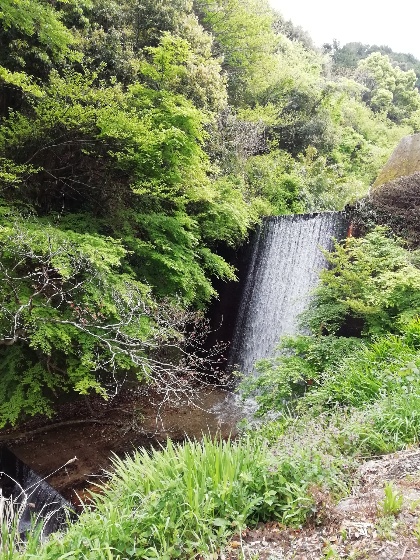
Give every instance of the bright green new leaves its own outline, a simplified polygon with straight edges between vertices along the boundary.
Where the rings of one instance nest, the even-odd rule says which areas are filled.
[[[72,389],[84,393],[94,390],[106,396],[107,377],[111,375],[117,379],[124,371],[137,371],[139,375],[147,365],[146,352],[152,341],[151,333],[157,328],[153,317],[154,309],[148,288],[121,272],[121,261],[126,253],[121,244],[110,238],[61,230],[48,224],[32,219],[23,220],[10,214],[2,222],[0,229],[0,344],[1,351],[0,424],[15,423],[22,413],[50,413],[51,397],[60,391]],[[170,334],[161,330],[159,336],[161,341]]]
[[[6,36],[12,39],[12,44],[8,46],[10,50],[2,51],[1,60],[9,56],[8,60],[15,60],[20,67],[25,67],[25,57],[34,55],[36,51],[25,52],[24,46],[36,49],[43,49],[42,53],[45,63],[50,56],[52,60],[57,60],[63,57],[74,40],[70,31],[61,23],[59,14],[48,2],[40,0],[2,0],[0,7],[0,20],[3,30],[11,34]]]
[[[204,246],[200,241],[200,230],[197,222],[186,214],[179,213],[172,216],[168,216],[161,213],[136,214],[138,236],[127,240],[127,245],[134,252],[131,260],[133,268],[155,288],[155,292],[160,296],[178,294],[185,304],[193,302],[197,305],[202,306],[217,294],[208,278],[214,276],[227,279],[235,279],[234,269],[220,257]]]
[[[321,284],[315,293],[315,297],[307,314],[305,320],[313,332],[326,332],[332,334],[338,333],[342,329],[351,328],[352,322],[356,321],[365,335],[381,334],[385,332],[396,332],[420,313],[420,270],[414,263],[414,255],[402,247],[400,241],[387,235],[386,229],[378,227],[363,238],[348,238],[344,244],[336,244],[334,252],[325,254],[331,267],[321,272]]]
[[[179,296],[187,302],[202,304],[215,294],[208,279],[211,275],[233,278],[232,269],[221,259],[210,253],[203,244],[221,240],[234,244],[245,235],[251,220],[251,208],[244,202],[240,189],[230,187],[228,183],[221,189],[211,183],[207,175],[209,164],[202,147],[204,115],[184,98],[165,89],[157,91],[135,83],[124,93],[119,86],[95,87],[93,78],[72,72],[63,79],[55,74],[44,96],[34,107],[34,117],[12,116],[0,132],[0,141],[6,155],[20,162],[18,166],[9,164],[2,176],[8,199],[20,204],[22,197],[42,214],[57,213],[92,212],[99,221],[99,230],[110,231],[118,238],[123,238],[134,255],[130,259],[140,279],[150,282],[161,295]],[[215,231],[213,217],[220,215],[221,232]],[[14,187],[20,182],[19,191]]]
[[[259,89],[258,83],[260,79],[264,79],[265,72],[269,72],[270,67],[277,42],[272,26],[274,17],[267,2],[252,0],[196,0],[195,5],[204,26],[211,31],[215,38],[218,54],[223,56],[223,67],[227,72],[229,78],[228,87],[231,100],[235,105],[240,105],[247,101],[251,101],[251,95],[254,89]]]
[[[0,98],[0,116],[7,113],[10,107],[19,107],[21,100],[21,92],[31,96],[38,96],[42,93],[39,84],[35,85],[35,80],[46,79],[54,64],[63,62],[67,57],[75,58],[75,53],[71,53],[71,47],[74,43],[74,38],[72,34],[60,20],[60,15],[47,1],[39,0],[1,0],[0,5]]]
[[[191,198],[199,196],[200,184],[205,183],[206,157],[201,147],[203,115],[184,98],[165,91],[157,92],[135,83],[124,94],[119,86],[96,88],[93,82],[95,78],[71,72],[64,79],[55,74],[44,96],[34,107],[34,115],[12,117],[1,130],[0,141],[7,153],[18,150],[17,157],[43,167],[62,191],[66,178],[57,175],[57,169],[52,166],[57,158],[66,157],[68,164],[77,156],[79,172],[87,159],[101,168],[107,163],[104,158],[126,175],[120,179],[130,183],[131,189],[139,193],[145,191],[149,197],[159,198],[166,190],[168,197],[187,192]],[[79,189],[94,188],[88,169],[84,169],[84,182],[79,175]],[[37,177],[31,175],[27,183],[37,181]],[[43,182],[49,178],[42,176]]]
[[[358,71],[361,76],[361,81],[365,83],[366,87],[365,99],[374,111],[386,114],[389,119],[395,122],[399,123],[410,118],[411,115],[420,108],[420,95],[416,87],[417,78],[414,70],[404,71],[397,66],[393,66],[388,56],[375,52],[370,55],[365,59],[360,61],[358,65]]]
[[[146,77],[153,88],[170,90],[172,92],[181,93],[194,103],[196,107],[210,111],[221,110],[226,104],[226,93],[225,80],[221,73],[220,61],[212,56],[211,51],[212,41],[211,36],[205,33],[194,17],[190,16],[184,23],[182,36],[186,35],[190,42],[182,38],[164,32],[158,47],[149,47],[145,49],[151,58],[150,62],[142,61],[139,65],[139,71],[142,76]]]

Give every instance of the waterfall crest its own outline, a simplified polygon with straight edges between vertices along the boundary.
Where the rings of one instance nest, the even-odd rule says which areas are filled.
[[[326,265],[326,260],[320,248],[331,249],[333,238],[342,239],[345,235],[347,227],[347,220],[343,212],[325,212],[315,214],[291,215],[266,218],[255,235],[249,265],[247,278],[241,301],[229,359],[230,368],[238,369],[245,374],[250,373],[256,360],[272,356],[281,335],[292,335],[298,333],[298,316],[307,308],[312,292],[318,281],[319,273]]]

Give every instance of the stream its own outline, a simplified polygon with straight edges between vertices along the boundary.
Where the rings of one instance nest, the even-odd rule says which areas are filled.
[[[69,403],[58,408],[56,416],[47,424],[35,419],[20,427],[18,432],[26,432],[28,436],[19,439],[10,434],[9,449],[27,466],[41,476],[77,510],[97,484],[105,480],[111,465],[112,454],[123,456],[136,448],[163,445],[168,438],[178,441],[201,438],[203,433],[227,438],[236,436],[238,423],[248,412],[236,394],[220,387],[207,384],[199,387],[181,401],[173,402],[158,394],[135,385],[128,386],[108,403],[98,397],[90,398],[88,406],[85,400]],[[348,224],[345,215],[337,211],[327,213],[273,217],[265,219],[251,242],[242,298],[238,309],[229,361],[231,369],[238,368],[247,375],[252,371],[255,360],[271,356],[281,335],[296,333],[299,329],[297,317],[307,306],[313,289],[317,283],[320,270],[327,265],[321,247],[331,249],[333,238],[344,238]],[[230,323],[235,324],[233,317],[229,317]]]

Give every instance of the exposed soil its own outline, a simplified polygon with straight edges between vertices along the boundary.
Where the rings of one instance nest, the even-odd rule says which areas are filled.
[[[357,480],[352,496],[335,505],[331,504],[328,496],[314,489],[318,510],[318,522],[297,530],[284,528],[279,523],[263,524],[254,529],[248,529],[233,539],[220,558],[224,560],[254,559],[267,560],[319,560],[323,559],[382,560],[420,560],[420,450],[412,450],[394,454],[362,464],[359,469]],[[403,495],[402,510],[396,515],[384,515],[382,504],[384,500],[384,486],[386,481],[392,481],[394,493]]]
[[[112,454],[123,455],[138,447],[150,448],[165,442],[168,437],[176,441],[191,438],[201,438],[203,433],[219,434],[225,438],[233,433],[238,420],[243,416],[233,394],[218,387],[204,386],[196,389],[194,393],[173,403],[161,396],[137,387],[126,389],[109,402],[96,398],[68,403],[60,407],[54,417],[47,421],[38,418],[19,426],[18,430],[2,431],[1,438],[7,438],[7,445],[17,457],[30,466],[37,473],[47,478],[48,483],[76,506],[80,503],[79,499],[86,499],[86,490],[94,489],[94,484],[104,478],[104,472],[110,468]]]

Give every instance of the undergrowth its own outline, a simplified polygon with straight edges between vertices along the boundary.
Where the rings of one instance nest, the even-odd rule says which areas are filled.
[[[338,493],[343,491],[344,486],[340,476],[340,460],[328,458],[314,448],[271,448],[265,439],[244,437],[238,442],[212,440],[206,437],[200,442],[189,441],[180,446],[169,442],[163,450],[149,452],[140,449],[132,456],[124,459],[114,458],[112,474],[100,493],[93,496],[93,505],[87,506],[77,522],[70,526],[66,533],[51,536],[48,542],[38,548],[36,554],[21,552],[22,557],[49,560],[77,559],[86,558],[100,560],[138,558],[187,558],[215,553],[228,536],[249,524],[275,519],[290,525],[300,525],[315,508],[311,488],[325,486]]]
[[[321,286],[306,320],[313,332],[284,340],[279,355],[258,365],[259,377],[247,382],[247,393],[256,392],[263,421],[257,426],[249,424],[239,441],[204,440],[176,445],[169,441],[164,449],[151,451],[140,450],[125,459],[114,458],[112,472],[107,483],[92,498],[92,502],[65,534],[55,534],[43,545],[36,544],[36,536],[28,535],[26,549],[10,551],[6,559],[73,560],[86,559],[99,560],[197,558],[215,554],[231,534],[260,521],[277,520],[286,525],[298,526],[310,519],[315,522],[322,517],[316,496],[326,492],[331,500],[346,493],[353,479],[358,462],[373,455],[395,451],[420,442],[420,303],[420,272],[411,255],[383,229],[377,229],[363,240],[352,240],[338,249],[330,259],[332,268],[323,274]],[[351,320],[356,320],[361,336],[343,336],[350,331]],[[390,492],[385,513],[397,508],[398,502],[388,504],[393,496]]]

